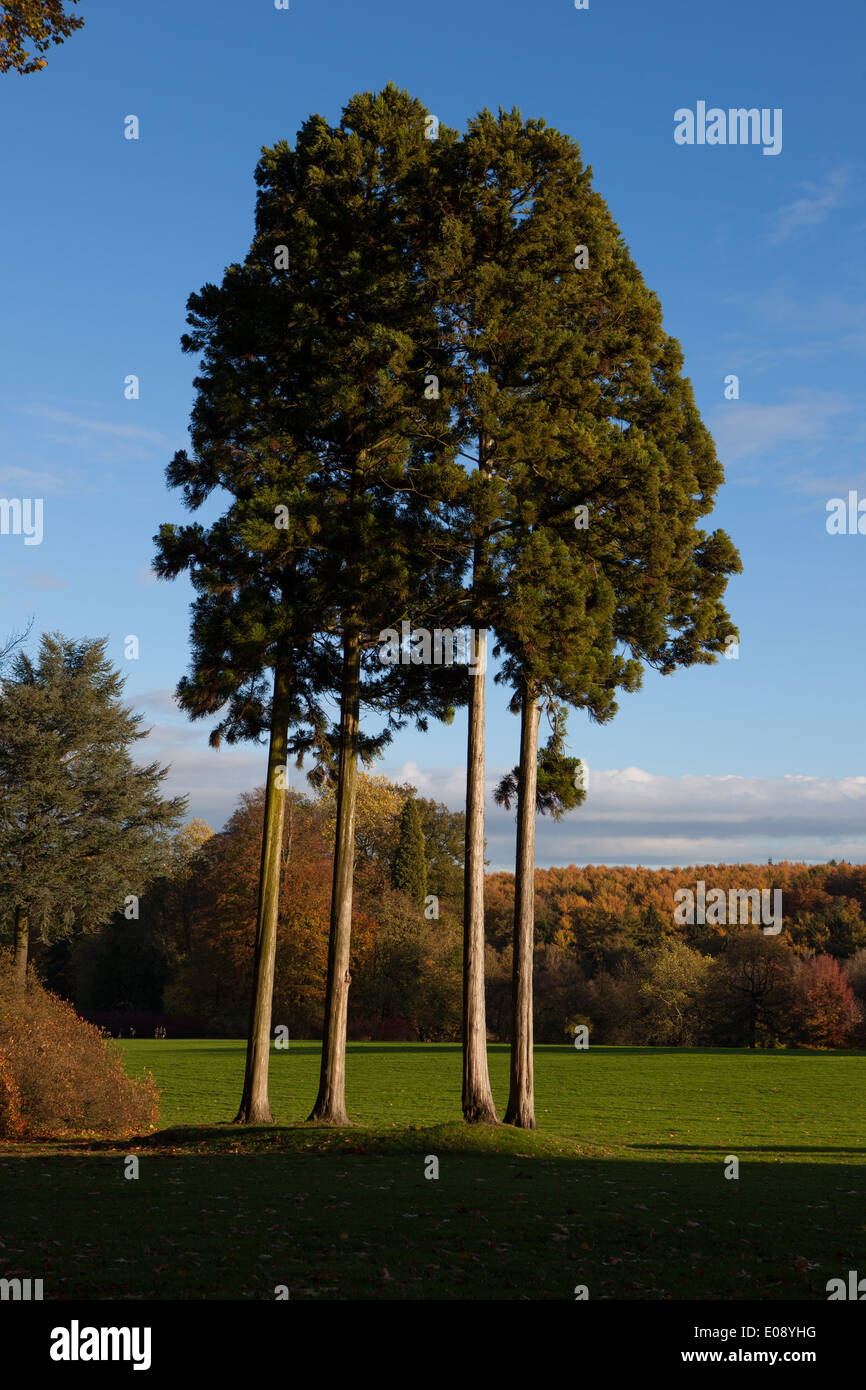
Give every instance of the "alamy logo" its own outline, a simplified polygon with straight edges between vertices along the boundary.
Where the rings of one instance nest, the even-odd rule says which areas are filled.
[[[862,1301],[866,1300],[866,1278],[858,1279],[858,1273],[854,1270],[849,1270],[847,1288],[845,1281],[841,1278],[830,1279],[825,1286],[828,1294],[828,1301],[849,1300]]]
[[[725,109],[707,106],[706,101],[697,101],[695,112],[688,108],[678,108],[674,114],[674,141],[680,145],[730,145],[763,144],[763,155],[778,155],[782,149],[782,108],[737,108]]]
[[[677,904],[673,912],[674,922],[680,925],[762,925],[763,934],[778,934],[782,928],[782,893],[780,889],[772,889],[772,913],[770,909],[771,889],[730,889],[727,894],[724,889],[712,888],[707,891],[704,881],[697,881],[695,892],[688,888],[675,890],[674,899]]]
[[[430,630],[423,628],[413,628],[407,620],[402,620],[400,632],[395,628],[382,629],[379,634],[379,659],[383,664],[418,665],[465,665],[474,673],[484,672],[486,664],[486,644],[477,642],[477,635],[471,628]]]
[[[152,1330],[148,1327],[80,1327],[78,1320],[73,1319],[69,1327],[55,1327],[51,1332],[50,1358],[55,1361],[132,1361],[134,1370],[148,1370],[151,1365],[151,1344]]]
[[[43,539],[43,499],[19,498],[0,498],[0,535],[23,535],[25,545],[40,545]]]
[[[43,1301],[43,1279],[32,1280],[29,1278],[23,1279],[17,1278],[0,1278],[0,1301]]]
[[[849,490],[847,500],[840,498],[831,498],[826,505],[827,514],[826,529],[829,534],[866,534],[866,498],[860,499],[856,490]]]

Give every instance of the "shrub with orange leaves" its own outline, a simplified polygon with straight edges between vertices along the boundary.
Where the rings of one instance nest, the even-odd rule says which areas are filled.
[[[139,1079],[127,1078],[121,1056],[100,1030],[78,1017],[71,1005],[44,989],[30,967],[24,994],[16,992],[10,952],[0,954],[0,1138],[41,1138],[90,1135],[121,1136],[142,1133],[155,1127],[158,1119],[158,1093],[152,1076],[147,1072]]]

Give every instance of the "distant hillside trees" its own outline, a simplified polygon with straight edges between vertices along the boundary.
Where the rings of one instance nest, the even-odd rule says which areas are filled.
[[[578,1022],[588,1025],[593,1042],[632,1045],[862,1047],[866,1044],[866,947],[847,954],[848,938],[861,939],[866,911],[866,874],[861,866],[784,864],[702,866],[688,870],[588,867],[535,871],[540,921],[534,944],[533,1036],[541,1043],[564,1043]],[[116,913],[98,932],[70,937],[66,971],[75,1005],[87,1011],[168,1013],[202,1018],[212,1034],[237,1037],[246,1027],[244,991],[252,982],[251,940],[255,924],[264,797],[264,789],[243,797],[225,829],[212,837],[199,822],[172,837],[169,869],[142,894],[138,922]],[[461,1037],[463,816],[383,777],[359,774],[358,855],[350,964],[354,981],[347,1027],[350,1036],[458,1042]],[[282,853],[273,1018],[296,1038],[320,1035],[324,998],[333,856],[334,793],[325,787],[315,794],[287,791]],[[786,921],[779,937],[748,926],[699,929],[675,924],[673,891],[697,876],[721,885],[760,883],[782,887]],[[510,1041],[514,877],[489,875],[486,1013],[493,1038]],[[428,888],[438,896],[439,916],[429,918],[410,895],[393,887],[394,854],[407,801],[417,807],[428,856]],[[827,921],[847,924],[834,956],[823,949]],[[35,960],[51,982],[52,948],[36,941]]]

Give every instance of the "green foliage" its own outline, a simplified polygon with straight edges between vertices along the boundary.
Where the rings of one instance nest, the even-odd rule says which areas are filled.
[[[415,795],[414,789],[409,789],[418,810],[424,840],[427,871],[427,891],[434,893],[439,898],[441,911],[447,906],[457,911],[461,911],[463,896],[463,871],[465,828],[464,812],[454,811],[442,803]]]
[[[558,821],[569,810],[584,803],[586,797],[585,770],[580,759],[568,756],[565,752],[566,718],[565,710],[552,700],[548,712],[551,724],[551,732],[546,743],[538,752],[536,799],[536,811],[541,814],[549,814]],[[520,768],[516,766],[502,778],[494,792],[494,801],[509,810],[518,797]]]
[[[360,967],[354,989],[353,1009],[357,1022],[354,1028],[364,1036],[386,1035],[389,1021],[402,1021],[420,1041],[455,1041],[459,1038],[461,1017],[461,934],[457,922],[428,920],[423,913],[408,906],[405,894],[386,891],[379,899],[373,948]]]
[[[641,1031],[644,1041],[658,1045],[688,1046],[703,1040],[705,1029],[700,1006],[712,966],[709,960],[691,949],[682,941],[668,941],[647,954],[641,961],[641,978],[639,997],[642,1010]]]
[[[132,758],[135,743],[147,736],[140,719],[122,703],[123,678],[105,657],[105,641],[75,641],[54,633],[43,637],[36,661],[19,652],[0,694],[0,888],[7,910],[24,907],[45,938],[98,927],[123,907],[125,896],[140,894],[148,882],[168,866],[170,854],[168,834],[181,820],[186,798],[162,798],[161,786],[169,770],[153,763],[140,767]]]
[[[454,401],[462,433],[483,443],[468,500],[477,553],[471,611],[477,624],[494,626],[505,661],[503,676],[518,692],[526,683],[604,720],[614,714],[614,690],[637,688],[642,662],[670,672],[678,666],[713,660],[734,628],[721,602],[728,576],[741,568],[731,542],[721,530],[708,536],[695,525],[711,509],[723,475],[711,438],[698,416],[679,345],[663,331],[660,302],[646,287],[574,141],[543,123],[503,109],[479,113],[460,140],[437,142],[435,175],[438,198],[446,211],[429,256],[428,275],[461,384]],[[588,267],[574,267],[575,243],[588,249]],[[575,525],[579,507],[589,510],[586,527]]]
[[[399,835],[393,859],[391,878],[392,888],[404,893],[417,906],[423,906],[427,891],[427,872],[425,852],[425,843],[418,808],[413,797],[408,797],[404,804],[399,823]]]

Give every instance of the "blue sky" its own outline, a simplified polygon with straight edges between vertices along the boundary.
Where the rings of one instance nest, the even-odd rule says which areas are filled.
[[[827,535],[827,501],[855,489],[865,498],[866,291],[862,76],[866,13],[856,2],[696,5],[693,0],[594,0],[581,12],[568,0],[441,0],[435,7],[388,0],[295,0],[282,12],[268,0],[150,0],[145,6],[81,0],[85,28],[51,51],[41,74],[0,77],[3,329],[0,338],[0,498],[44,498],[43,543],[0,534],[0,637],[33,615],[36,629],[109,638],[109,654],[128,671],[127,695],[153,728],[148,753],[173,762],[172,788],[191,792],[191,811],[220,826],[240,791],[263,781],[263,750],[209,751],[206,730],[174,712],[169,695],[187,662],[189,587],[154,582],[148,570],[158,523],[184,516],[179,497],[165,489],[164,466],[186,439],[196,362],[179,351],[187,295],[244,255],[251,238],[255,166],[261,146],[293,135],[311,111],[335,121],[352,93],[397,82],[454,127],[481,108],[516,105],[573,135],[683,350],[699,408],[714,434],[728,477],[713,518],[740,547],[745,572],[729,584],[729,608],[742,633],[738,659],[662,679],[650,673],[640,694],[623,697],[616,721],[599,729],[572,715],[570,745],[591,767],[587,805],[557,826],[539,823],[538,861],[668,864],[774,858],[866,858],[866,762],[861,727],[866,670],[861,615],[866,535]],[[380,769],[460,806],[465,721],[398,738]],[[782,152],[765,156],[760,146],[676,145],[674,111],[698,105],[782,109]],[[489,689],[489,780],[516,761],[517,726],[501,689]],[[488,853],[494,867],[512,866],[513,819],[491,808]],[[140,637],[140,660],[124,660],[125,635]],[[127,374],[140,377],[140,400],[123,398]],[[725,376],[739,376],[740,399],[724,400]],[[139,117],[140,140],[123,139],[124,118]]]

